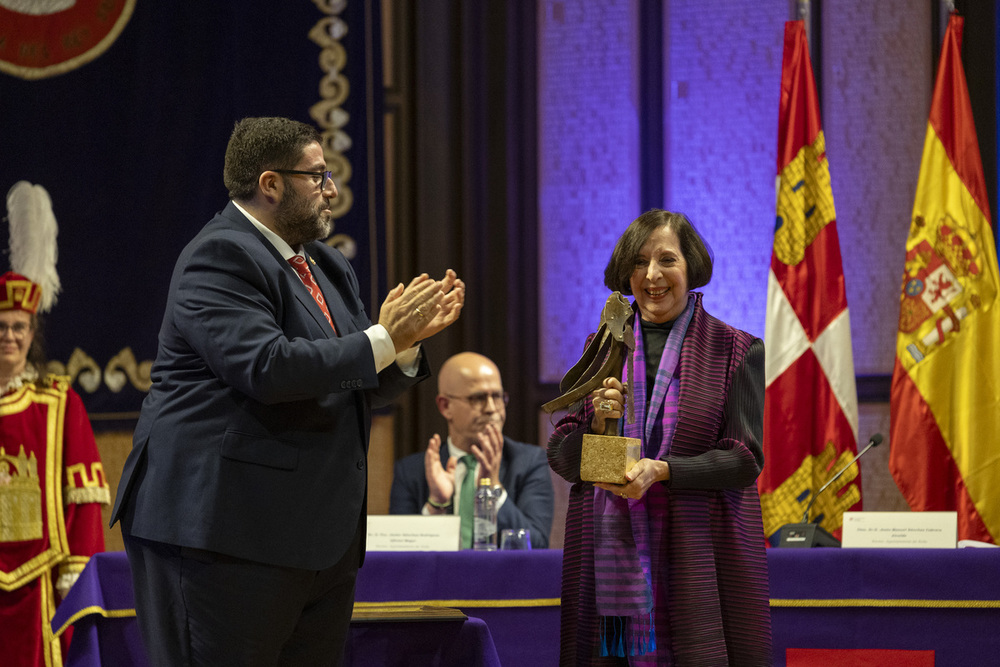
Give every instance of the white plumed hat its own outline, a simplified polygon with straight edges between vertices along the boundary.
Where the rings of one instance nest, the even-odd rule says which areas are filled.
[[[9,241],[11,270],[35,283],[41,289],[41,297],[37,312],[47,313],[55,303],[61,286],[56,267],[58,253],[57,242],[58,226],[53,212],[51,199],[44,187],[20,180],[7,193],[7,207],[10,230]]]

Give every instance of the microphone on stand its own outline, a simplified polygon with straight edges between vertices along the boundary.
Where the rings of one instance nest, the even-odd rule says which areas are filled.
[[[819,496],[824,491],[873,447],[878,446],[883,440],[882,433],[877,433],[872,436],[864,449],[860,452],[844,467],[822,486],[811,498],[805,509],[800,523],[783,525],[779,532],[778,547],[812,547],[817,546],[840,547],[840,542],[827,531],[818,525],[809,521],[810,511],[815,501]]]

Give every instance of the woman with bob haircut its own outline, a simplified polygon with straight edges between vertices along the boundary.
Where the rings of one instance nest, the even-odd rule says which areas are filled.
[[[635,219],[618,240],[605,271],[606,287],[633,296],[633,377],[609,378],[557,424],[548,444],[549,466],[572,484],[566,520],[562,588],[561,665],[767,665],[772,663],[768,581],[760,505],[755,483],[763,465],[764,342],[709,315],[702,306],[702,294],[689,290],[706,285],[712,277],[713,257],[696,229],[684,214],[652,209]],[[641,439],[641,459],[627,472],[624,485],[582,482],[579,473],[583,435],[605,433],[605,420],[621,418],[631,400],[636,423],[619,422],[624,436]]]

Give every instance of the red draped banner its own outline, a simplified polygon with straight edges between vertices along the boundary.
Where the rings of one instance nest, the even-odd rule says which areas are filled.
[[[844,466],[857,451],[857,402],[848,310],[835,212],[818,102],[803,21],[786,22],[780,101],[777,168],[777,212],[768,288],[766,324],[766,381],[764,423],[765,466],[758,480],[766,536],[771,537],[783,524],[799,522],[814,492]],[[844,510],[861,509],[860,482],[856,465],[814,503],[810,518],[835,535],[839,535]]]

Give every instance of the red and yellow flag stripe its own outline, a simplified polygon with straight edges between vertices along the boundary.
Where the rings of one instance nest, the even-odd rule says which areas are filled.
[[[771,537],[783,524],[799,522],[812,494],[849,460],[857,450],[857,403],[848,309],[834,203],[816,90],[802,21],[786,22],[779,117],[777,211],[767,298],[764,437],[765,464],[758,481],[766,536]],[[809,517],[834,534],[841,528],[843,511],[860,508],[860,482],[856,466],[837,481],[843,484],[817,500]]]
[[[995,238],[991,224],[985,182],[966,81],[960,58],[963,19],[953,13],[946,33],[933,96],[906,250],[900,302],[900,317],[891,394],[890,471],[912,510],[958,510],[960,538],[996,542],[1000,535],[1000,295]]]

